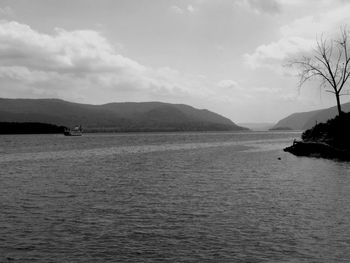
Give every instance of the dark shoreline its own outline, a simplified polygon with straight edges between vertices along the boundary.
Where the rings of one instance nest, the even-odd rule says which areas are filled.
[[[251,131],[247,128],[234,128],[228,127],[224,125],[202,125],[204,126],[170,127],[151,127],[137,128],[133,127],[125,128],[111,127],[113,128],[107,127],[96,128],[94,127],[83,127],[85,133],[145,133],[170,132],[246,132]],[[59,126],[54,124],[35,122],[0,122],[0,135],[23,134],[63,134],[67,126]]]
[[[319,123],[310,129],[304,131],[301,137],[301,141],[294,141],[292,146],[285,148],[284,151],[291,153],[297,156],[317,157],[320,158],[333,159],[345,161],[350,161],[350,113],[343,113],[329,120],[325,123]]]
[[[344,161],[350,161],[350,151],[342,149],[336,148],[326,143],[320,142],[311,142],[297,141],[292,144],[294,145],[284,148],[284,151],[292,154],[297,156],[312,157],[319,158],[332,159]]]
[[[36,122],[0,122],[0,134],[2,135],[19,134],[63,134],[63,133],[66,128],[65,126],[59,126],[52,124]]]

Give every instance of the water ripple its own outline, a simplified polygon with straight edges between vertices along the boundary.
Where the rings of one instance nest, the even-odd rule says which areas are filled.
[[[240,142],[235,141],[190,143],[174,144],[150,145],[124,146],[119,146],[98,148],[77,150],[55,151],[20,153],[4,154],[0,155],[0,162],[8,162],[34,160],[55,159],[63,159],[97,157],[101,157],[111,155],[119,155],[141,153],[147,153],[167,151],[190,150],[201,149],[215,147],[246,146],[240,150],[247,150],[247,148],[254,148],[249,150],[250,152],[254,152],[274,150],[281,148],[281,143],[288,143],[292,138],[287,139],[277,139],[255,140]]]
[[[283,146],[291,142],[290,133],[224,134],[196,134],[161,135],[91,135],[76,139],[50,136],[17,136],[0,138],[0,145],[3,149],[0,159],[0,262],[85,262],[277,262],[350,262],[350,228],[350,164],[311,158],[297,158],[282,151]]]

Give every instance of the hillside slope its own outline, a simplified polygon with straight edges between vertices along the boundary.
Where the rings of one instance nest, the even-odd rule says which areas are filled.
[[[323,123],[330,119],[335,117],[337,114],[337,107],[332,107],[330,108],[308,112],[296,113],[292,114],[281,120],[273,127],[273,129],[282,128],[289,128],[297,130],[304,130],[309,129],[317,123]],[[350,112],[350,103],[342,104],[342,110],[345,112]]]
[[[158,102],[149,102],[135,103],[131,102],[123,103],[112,103],[100,105],[96,105],[73,103],[57,99],[0,99],[0,122],[40,122],[71,127],[79,124],[83,126],[85,130],[96,131],[191,131],[244,130],[245,128],[238,126],[230,120],[218,114],[205,110],[197,109],[187,105],[179,104],[173,104]]]

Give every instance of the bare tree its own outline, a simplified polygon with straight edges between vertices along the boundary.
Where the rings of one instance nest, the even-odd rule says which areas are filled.
[[[349,30],[348,32],[345,27],[340,30],[340,36],[336,39],[326,39],[322,37],[317,40],[317,46],[313,51],[312,55],[308,56],[304,56],[300,59],[294,60],[290,63],[299,69],[300,83],[300,87],[307,81],[315,78],[321,81],[321,87],[326,89],[326,91],[334,94],[336,98],[338,113],[340,115],[342,114],[340,98],[344,93],[344,88],[350,76],[350,55]]]

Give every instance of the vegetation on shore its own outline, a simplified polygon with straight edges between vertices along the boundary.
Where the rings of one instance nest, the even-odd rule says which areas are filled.
[[[343,26],[340,36],[335,39],[326,39],[322,37],[317,40],[317,45],[311,54],[298,58],[291,62],[291,65],[297,66],[299,70],[300,82],[300,86],[309,80],[316,79],[320,81],[321,87],[327,92],[334,94],[336,99],[338,116],[324,123],[320,123],[302,133],[302,141],[293,143],[293,145],[284,149],[286,151],[299,156],[310,156],[346,160],[350,161],[350,113],[343,113],[340,97],[349,94],[349,90],[345,91],[348,86],[347,83],[350,78],[350,32]]]
[[[22,123],[14,122],[0,122],[0,134],[58,134],[63,133],[66,127],[62,126],[59,126],[51,124],[44,123],[26,122],[20,122]]]
[[[343,113],[334,118],[329,120],[325,123],[317,123],[314,127],[310,129],[305,131],[302,135],[302,140],[308,142],[321,142],[340,149],[350,150],[350,113]]]
[[[350,117],[350,113],[344,113],[334,118],[329,120],[325,123],[318,123],[312,128],[304,132],[301,137],[303,141],[296,142],[291,146],[284,149],[286,151],[298,156],[303,156],[320,157],[324,158],[333,159],[345,160],[350,161]]]
[[[149,127],[129,126],[121,128],[109,127],[104,127],[90,128],[84,129],[85,132],[92,133],[108,133],[131,132],[183,132],[187,131],[191,132],[208,131],[230,131],[232,130],[230,126],[228,126],[217,124],[195,123],[189,123],[176,126],[170,122],[169,126],[164,125],[160,126]],[[65,126],[60,126],[52,124],[45,123],[31,122],[0,122],[0,134],[62,134],[66,128]]]
[[[274,127],[269,129],[271,131],[289,131],[294,130],[292,128],[288,127],[275,127],[277,128]]]

